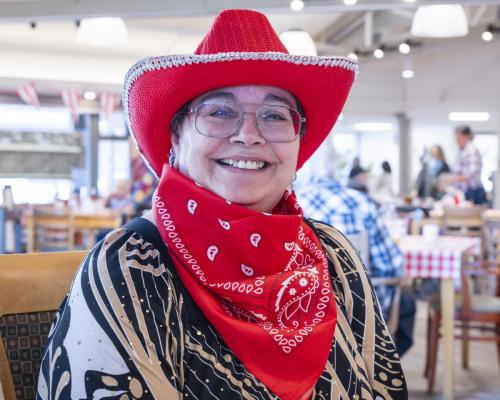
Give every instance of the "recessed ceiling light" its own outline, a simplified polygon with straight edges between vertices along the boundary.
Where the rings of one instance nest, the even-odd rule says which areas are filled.
[[[350,53],[349,52],[348,57],[355,60],[358,60],[358,56],[354,53]]]
[[[449,120],[455,122],[484,122],[489,120],[490,116],[491,115],[487,112],[450,112],[449,115]]]
[[[355,5],[357,2],[357,0],[344,0],[344,4],[349,6],[351,5]]]
[[[90,101],[95,100],[97,96],[95,92],[91,91],[86,91],[83,96],[85,100],[89,100]]]
[[[405,43],[401,43],[399,46],[399,50],[402,54],[406,54],[410,53],[411,48],[410,48],[409,44]]]
[[[375,49],[373,53],[374,57],[378,59],[382,59],[384,56],[384,51],[382,49],[378,48],[376,49]]]
[[[391,123],[377,122],[361,122],[363,123],[358,123],[354,124],[354,130],[359,131],[371,131],[376,132],[391,131],[393,128],[393,124]]]
[[[493,33],[491,31],[487,30],[483,32],[481,36],[483,40],[488,42],[492,40],[493,38]]]
[[[301,0],[292,0],[290,4],[290,7],[292,11],[299,12],[304,8],[304,2]]]
[[[415,75],[413,70],[406,69],[402,71],[402,77],[406,79],[410,79],[414,77],[414,75]]]

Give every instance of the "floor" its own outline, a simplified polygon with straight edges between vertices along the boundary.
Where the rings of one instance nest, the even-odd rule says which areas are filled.
[[[491,342],[471,342],[470,346],[469,369],[464,371],[461,366],[461,343],[457,340],[455,344],[455,400],[475,400],[500,399],[500,365],[497,355],[496,343]],[[419,302],[417,308],[417,318],[414,337],[415,341],[414,345],[402,360],[411,400],[439,400],[444,398],[441,393],[442,387],[442,354],[440,349],[434,395],[430,396],[426,393],[427,381],[423,376],[423,371],[425,359],[427,305],[423,302]]]

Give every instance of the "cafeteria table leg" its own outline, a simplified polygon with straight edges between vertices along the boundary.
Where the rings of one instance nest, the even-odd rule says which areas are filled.
[[[454,295],[454,282],[453,278],[443,278],[441,281],[441,297],[443,342],[444,362],[443,372],[444,376],[443,384],[444,398],[446,400],[453,400],[453,394],[454,356]]]

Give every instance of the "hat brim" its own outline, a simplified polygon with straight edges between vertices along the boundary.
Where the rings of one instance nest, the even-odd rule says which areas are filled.
[[[328,57],[294,56],[283,53],[270,52],[268,53],[223,53],[212,55],[178,55],[143,59],[135,64],[127,73],[123,98],[123,103],[129,130],[146,162],[155,174],[159,176],[167,159],[171,146],[170,122],[182,105],[205,92],[228,86],[255,85],[274,86],[288,91],[297,97],[302,107],[306,118],[306,132],[301,141],[297,166],[297,171],[320,145],[332,129],[342,109],[357,73],[357,63],[349,58],[341,57]]]

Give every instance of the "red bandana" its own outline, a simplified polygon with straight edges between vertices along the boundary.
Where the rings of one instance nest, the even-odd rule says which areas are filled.
[[[302,220],[302,211],[294,196],[287,192],[279,205],[280,213],[262,213],[229,202],[196,184],[166,164],[153,203],[153,208],[159,232],[170,251],[176,268],[183,283],[200,309],[245,367],[283,400],[310,399],[316,382],[324,368],[331,349],[336,321],[336,311],[326,257],[315,234]]]

